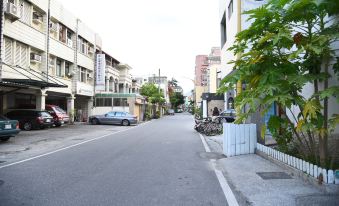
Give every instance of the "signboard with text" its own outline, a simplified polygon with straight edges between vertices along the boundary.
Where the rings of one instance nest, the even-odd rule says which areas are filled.
[[[105,54],[97,54],[96,63],[96,82],[95,87],[96,85],[96,90],[100,90],[104,91],[105,89],[105,71],[106,65]]]

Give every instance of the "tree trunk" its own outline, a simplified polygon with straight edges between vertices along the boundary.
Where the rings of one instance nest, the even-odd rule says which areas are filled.
[[[319,149],[320,163],[321,167],[326,168],[326,164],[328,160],[328,99],[327,96],[324,100],[323,106],[324,108],[323,112],[324,118],[324,124],[323,126],[325,133],[319,135]],[[327,55],[325,55],[324,60],[324,71],[327,75],[328,74],[329,64],[329,59]],[[325,91],[328,87],[328,79],[327,77],[324,81],[324,89]]]

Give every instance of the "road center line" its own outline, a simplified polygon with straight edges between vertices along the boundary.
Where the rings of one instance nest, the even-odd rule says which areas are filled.
[[[226,180],[226,179],[220,170],[216,169],[216,160],[212,159],[214,160],[210,160],[210,161],[212,164],[213,169],[216,175],[223,192],[227,202],[228,202],[228,205],[233,206],[239,206],[239,205],[233,193]],[[211,151],[206,141],[203,136],[199,133],[200,138],[203,144],[206,151],[207,152],[211,152]]]
[[[137,128],[141,126],[143,126],[150,122],[151,121],[144,123],[140,125],[136,126],[123,130],[112,133],[111,133],[104,135],[88,140],[65,147],[55,150],[51,152],[46,153],[39,155],[26,159],[8,164],[1,166],[0,165],[0,169],[23,163],[29,161],[40,158],[46,156],[62,151],[75,147],[94,141],[101,139],[108,136],[123,132],[131,130]]]

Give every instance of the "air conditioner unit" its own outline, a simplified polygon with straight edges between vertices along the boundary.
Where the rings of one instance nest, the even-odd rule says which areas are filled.
[[[13,20],[15,21],[16,20],[20,19],[20,14],[18,6],[12,3],[10,3],[8,2],[5,9],[5,13]]]
[[[67,39],[67,45],[72,48],[73,48],[73,41],[71,39]]]
[[[93,74],[92,73],[88,73],[87,76],[88,77],[86,78],[93,79]]]
[[[31,58],[30,58],[32,63],[41,63],[42,57],[41,55],[35,53],[31,53]]]
[[[93,54],[94,52],[94,48],[92,47],[88,47],[88,53]]]
[[[51,22],[50,21],[50,25],[49,25],[51,33],[52,32],[57,32],[57,23]]]
[[[33,17],[32,21],[37,24],[42,24],[43,20],[42,19],[41,13],[40,15],[38,12],[33,12]]]

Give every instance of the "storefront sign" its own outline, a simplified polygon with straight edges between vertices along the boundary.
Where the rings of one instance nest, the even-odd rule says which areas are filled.
[[[90,96],[94,96],[93,86],[89,85],[86,84],[81,82],[77,82],[77,90],[76,90],[78,95]]]
[[[96,90],[105,90],[105,71],[106,65],[105,54],[97,54],[96,63]]]

